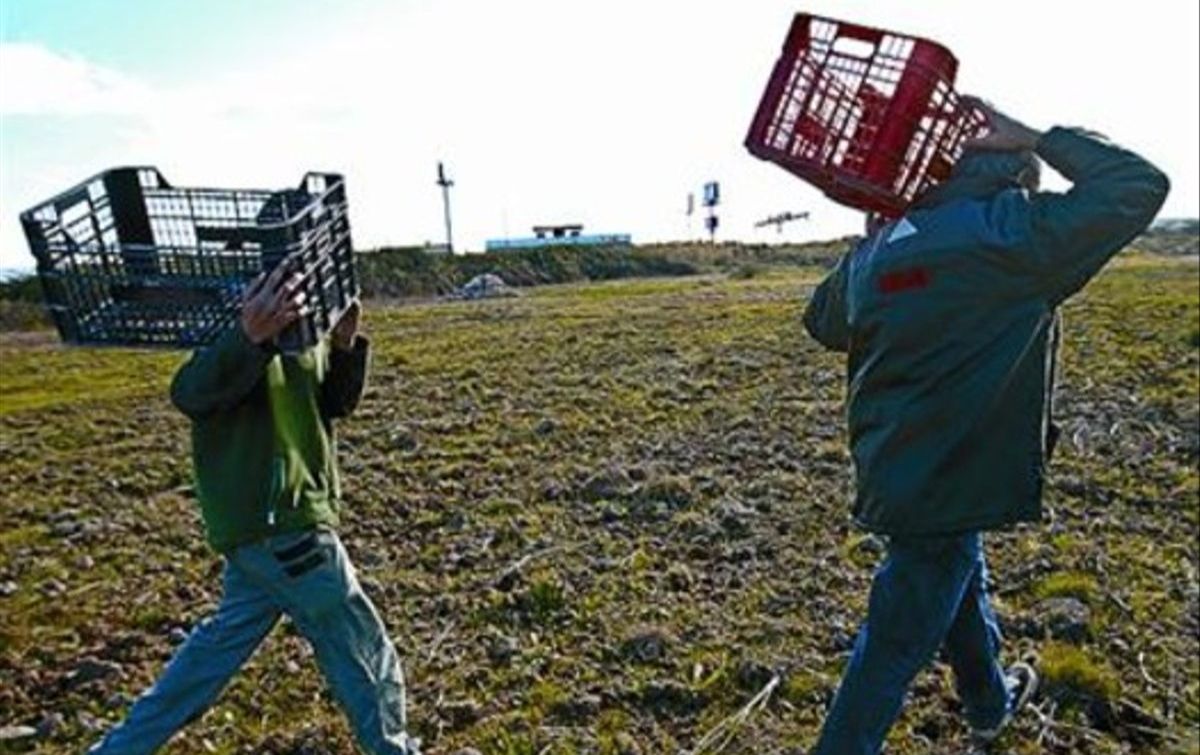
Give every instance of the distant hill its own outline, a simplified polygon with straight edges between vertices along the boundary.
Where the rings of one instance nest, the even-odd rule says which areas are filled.
[[[1200,218],[1164,218],[1158,220],[1153,223],[1150,229],[1151,232],[1174,233],[1179,233],[1196,235],[1200,235]]]
[[[1200,255],[1200,219],[1192,218],[1164,218],[1157,221],[1130,246],[1139,250],[1163,255]]]
[[[829,265],[849,246],[850,238],[825,242],[777,245],[728,243],[714,245],[695,242],[678,242],[635,246],[599,247],[557,247],[460,255],[426,254],[422,248],[389,248],[360,252],[355,260],[365,296],[422,297],[449,293],[480,273],[492,273],[501,276],[509,285],[524,286],[637,277],[681,276],[711,272],[728,272],[745,278],[763,268],[776,265]]]

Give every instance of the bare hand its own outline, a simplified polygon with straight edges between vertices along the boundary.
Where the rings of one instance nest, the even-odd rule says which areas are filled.
[[[963,104],[976,108],[987,118],[989,130],[984,136],[968,141],[964,146],[969,149],[986,149],[1004,151],[1029,151],[1034,149],[1043,134],[998,111],[989,103],[979,98],[965,95],[962,99]]]
[[[285,261],[277,266],[270,274],[262,273],[250,283],[243,295],[241,314],[241,327],[250,341],[260,345],[276,337],[279,333],[305,313],[305,298],[301,286],[303,277],[291,271],[291,266]]]
[[[352,349],[359,325],[361,313],[361,303],[355,299],[347,308],[331,332],[331,338],[335,348],[346,351]]]

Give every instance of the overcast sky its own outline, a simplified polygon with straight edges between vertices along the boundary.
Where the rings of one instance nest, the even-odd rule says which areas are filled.
[[[742,140],[793,13],[802,10],[926,36],[947,45],[960,59],[958,89],[983,95],[1035,126],[1085,124],[1143,153],[1166,170],[1175,185],[1163,216],[1200,215],[1197,184],[1200,173],[1200,2],[1148,0],[1134,4],[1008,1],[1002,3],[812,0],[802,5],[771,0],[731,2],[516,0],[0,0],[0,268],[31,267],[17,213],[100,170],[123,164],[155,164],[175,185],[274,188],[294,185],[309,168],[345,173],[358,247],[442,241],[441,195],[434,184],[436,161],[444,160],[457,184],[453,191],[456,246],[478,251],[486,238],[526,234],[534,223],[579,221],[590,231],[631,233],[637,242],[687,237],[686,196],[708,180],[722,181],[721,237],[765,241],[825,238],[859,231],[860,217],[743,149]],[[804,210],[812,215],[780,235],[752,225],[773,212]],[[689,233],[700,236],[699,216]]]

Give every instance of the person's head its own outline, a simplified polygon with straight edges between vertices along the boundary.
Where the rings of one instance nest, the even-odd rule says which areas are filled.
[[[1009,188],[1022,188],[1029,191],[1037,191],[1040,185],[1041,165],[1037,157],[1030,151],[1003,151],[980,149],[972,149],[965,152],[952,171],[950,180],[984,182],[995,185],[997,190]]]
[[[1014,189],[1037,191],[1040,185],[1041,165],[1037,157],[1030,151],[1007,151],[980,149],[971,149],[966,151],[955,165],[949,178],[928,192],[914,203],[914,207],[923,208],[934,206],[950,200],[964,198],[983,199],[1005,190]]]

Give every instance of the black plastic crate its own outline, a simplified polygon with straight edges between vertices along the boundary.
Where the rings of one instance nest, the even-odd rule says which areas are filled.
[[[154,167],[126,167],[106,171],[20,215],[45,294],[47,307],[64,342],[80,344],[189,348],[208,344],[227,328],[236,325],[242,292],[253,277],[289,259],[303,275],[308,314],[277,337],[277,345],[286,352],[297,352],[317,342],[360,293],[354,265],[344,181],[339,174],[308,173],[298,188],[275,191],[172,187]]]

